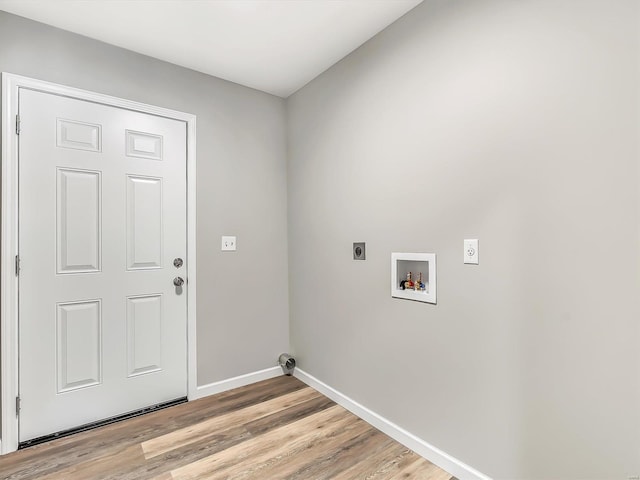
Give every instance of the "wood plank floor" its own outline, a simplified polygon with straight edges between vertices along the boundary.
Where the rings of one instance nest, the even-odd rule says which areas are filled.
[[[203,479],[318,480],[322,479],[413,480],[451,480],[450,475],[412,452],[293,377],[282,376],[258,383],[32,447],[0,457],[0,479],[38,480],[137,479],[170,480]]]

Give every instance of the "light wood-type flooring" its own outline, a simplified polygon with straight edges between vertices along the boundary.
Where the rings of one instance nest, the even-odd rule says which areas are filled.
[[[414,480],[451,480],[451,476],[293,377],[282,376],[261,382],[35,446],[0,457],[0,479],[66,479],[148,479],[161,480],[204,479],[317,480],[321,479]]]

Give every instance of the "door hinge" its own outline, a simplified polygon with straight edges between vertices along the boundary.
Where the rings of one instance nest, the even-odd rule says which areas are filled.
[[[16,416],[18,416],[20,412],[21,408],[21,400],[19,396],[17,396],[16,399]]]
[[[15,275],[18,276],[19,276],[20,270],[20,259],[19,255],[16,255],[15,258]]]
[[[20,115],[16,115],[16,134],[19,135],[20,135],[21,127],[21,122]]]

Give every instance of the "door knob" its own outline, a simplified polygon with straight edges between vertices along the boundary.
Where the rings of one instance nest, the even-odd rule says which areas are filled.
[[[173,280],[173,284],[178,287],[182,286],[184,283],[184,279],[181,277],[175,277]]]

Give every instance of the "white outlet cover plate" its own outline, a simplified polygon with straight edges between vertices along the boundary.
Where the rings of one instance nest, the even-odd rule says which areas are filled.
[[[464,239],[464,264],[479,264],[479,258],[478,239]]]
[[[235,251],[236,249],[236,236],[222,236],[221,239],[221,250],[224,251]]]

